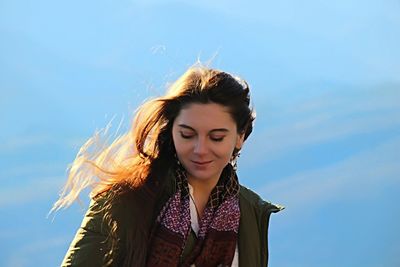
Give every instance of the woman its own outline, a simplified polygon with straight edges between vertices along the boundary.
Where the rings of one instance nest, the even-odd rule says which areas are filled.
[[[268,258],[267,234],[270,214],[283,208],[261,200],[259,196],[239,184],[236,174],[236,161],[243,144],[252,131],[254,115],[250,107],[249,87],[246,82],[225,72],[211,69],[201,66],[193,66],[171,86],[167,94],[143,104],[137,112],[130,132],[98,151],[90,150],[95,146],[96,136],[83,146],[70,170],[70,175],[61,198],[55,205],[54,210],[71,204],[86,186],[93,184],[91,205],[65,257],[62,266],[257,266],[267,266]],[[100,179],[94,185],[91,177],[95,175]]]

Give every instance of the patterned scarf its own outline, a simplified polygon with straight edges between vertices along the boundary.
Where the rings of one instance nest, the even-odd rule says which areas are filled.
[[[147,260],[147,267],[174,267],[178,266],[187,267],[193,264],[198,267],[231,266],[233,259],[236,247],[239,224],[240,214],[238,192],[239,194],[239,187],[237,176],[229,163],[224,169],[216,186],[211,193],[209,199],[199,223],[200,228],[197,237],[196,244],[188,257],[182,261],[181,257],[191,228],[189,189],[185,170],[182,168],[177,168],[176,175],[176,193],[170,197],[162,209],[157,219]]]

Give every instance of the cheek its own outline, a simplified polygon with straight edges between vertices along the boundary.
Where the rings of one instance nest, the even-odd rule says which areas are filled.
[[[173,141],[176,152],[179,156],[179,154],[187,153],[190,148],[189,145],[189,143],[182,140],[179,136],[173,135]]]
[[[175,149],[178,154],[183,154],[187,153],[187,149],[185,145],[181,143],[177,142],[179,143],[175,143]]]
[[[234,149],[234,145],[230,143],[227,143],[225,144],[215,148],[214,153],[218,155],[219,157],[229,161],[232,155]]]

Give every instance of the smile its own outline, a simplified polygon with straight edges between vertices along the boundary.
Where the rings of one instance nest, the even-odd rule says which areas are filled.
[[[213,161],[192,161],[192,163],[194,163],[196,165],[200,166],[204,166],[212,162]]]

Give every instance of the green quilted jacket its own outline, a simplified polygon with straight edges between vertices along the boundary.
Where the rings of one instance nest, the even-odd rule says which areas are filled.
[[[148,241],[148,234],[158,213],[165,202],[174,192],[174,180],[170,179],[166,184],[155,206],[149,204],[145,193],[132,193],[122,197],[113,203],[111,214],[112,219],[116,222],[116,237],[109,237],[109,225],[104,222],[102,209],[104,205],[105,197],[96,198],[92,201],[80,227],[75,236],[63,261],[62,266],[86,267],[115,266],[126,266],[125,261],[129,256],[134,266],[144,266],[135,258],[146,254],[146,245]],[[283,207],[264,201],[255,193],[241,185],[240,187],[239,200],[241,213],[238,238],[239,260],[239,266],[246,267],[268,266],[268,230],[270,215],[283,209]],[[111,238],[118,240],[117,245],[110,257],[104,257],[110,250],[110,242]],[[193,235],[190,235],[185,247],[191,247],[194,240]],[[107,261],[112,258],[111,264]]]

